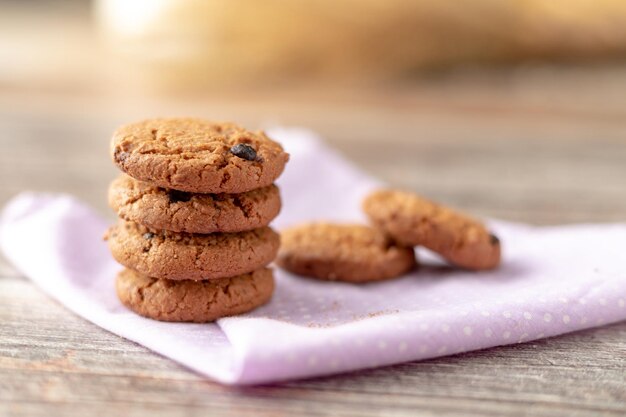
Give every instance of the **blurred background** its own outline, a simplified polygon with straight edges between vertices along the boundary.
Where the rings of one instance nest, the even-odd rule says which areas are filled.
[[[364,169],[397,186],[412,189],[482,215],[543,224],[585,221],[624,221],[626,205],[626,2],[622,0],[264,0],[0,0],[0,205],[22,189],[72,192],[107,214],[105,190],[116,171],[108,157],[108,141],[117,124],[158,116],[193,115],[218,120],[231,120],[253,129],[276,125],[303,126],[316,131]]]

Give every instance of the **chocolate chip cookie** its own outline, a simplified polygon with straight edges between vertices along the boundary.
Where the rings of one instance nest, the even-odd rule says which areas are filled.
[[[274,185],[239,194],[206,194],[190,193],[174,190],[167,190],[132,178],[123,174],[111,183],[108,196],[109,204],[117,213],[120,218],[138,223],[156,229],[163,229],[177,232],[200,233],[204,234],[218,232],[236,232],[254,229],[268,225],[280,212],[281,202],[278,188]]]
[[[388,279],[401,275],[411,270],[416,264],[414,249],[397,246],[382,233],[368,226],[356,225],[344,225],[325,223],[303,224],[286,230],[281,233],[282,242],[277,261],[278,265],[293,273],[325,280],[333,280],[353,282],[364,282]]]
[[[108,241],[113,257],[121,264],[148,276],[176,280],[200,280],[230,277],[247,273],[269,264],[276,256],[280,242],[279,235],[270,228],[266,227],[238,233],[191,234],[152,229],[135,223],[120,220],[117,225],[110,228],[105,237]]]
[[[137,314],[153,319],[172,322],[209,322],[223,317],[241,314],[247,312],[268,302],[273,294],[274,282],[272,271],[266,268],[262,268],[246,274],[233,277],[207,281],[177,281],[153,278],[141,274],[129,269],[125,269],[118,274],[116,285],[117,295],[122,303]]]
[[[111,155],[115,164],[123,171],[135,178],[165,188],[197,193],[240,193],[268,186],[281,174],[288,159],[288,155],[279,144],[267,137],[264,132],[252,132],[231,123],[219,123],[193,118],[164,118],[147,120],[122,126],[114,132],[111,144]]]
[[[499,239],[488,231],[486,227],[479,221],[433,202],[412,193],[394,190],[380,190],[369,195],[363,202],[363,208],[373,224],[400,244],[407,246],[421,245],[439,254],[453,264],[467,269],[476,270],[492,269],[500,265],[501,245]]]

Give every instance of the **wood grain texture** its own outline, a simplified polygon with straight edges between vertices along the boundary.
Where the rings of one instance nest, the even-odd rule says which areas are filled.
[[[626,221],[626,68],[611,67],[495,75],[489,82],[480,77],[469,80],[454,78],[394,89],[347,92],[310,90],[287,93],[233,93],[227,96],[168,101],[44,92],[0,88],[0,205],[22,189],[70,192],[89,202],[112,219],[105,200],[106,185],[117,174],[107,154],[110,131],[121,122],[159,114],[197,114],[222,119],[237,120],[253,128],[268,120],[310,127],[318,131],[358,165],[393,184],[410,188],[480,215],[541,224],[545,223]],[[626,412],[626,323],[518,345],[337,376],[283,384],[244,388],[223,387],[200,377],[142,347],[115,336],[67,312],[0,259],[0,416],[291,416],[295,415],[374,416],[491,416],[623,416]]]

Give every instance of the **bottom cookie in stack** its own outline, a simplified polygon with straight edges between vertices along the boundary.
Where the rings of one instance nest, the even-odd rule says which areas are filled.
[[[262,268],[249,273],[229,278],[197,281],[189,280],[174,280],[148,277],[130,269],[125,269],[118,274],[116,284],[117,295],[124,305],[139,315],[160,321],[181,322],[209,322],[224,317],[246,313],[268,302],[272,295],[274,288],[273,271],[268,268]]]

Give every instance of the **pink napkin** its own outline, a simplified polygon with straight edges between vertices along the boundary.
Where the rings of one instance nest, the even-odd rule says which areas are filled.
[[[447,268],[428,252],[419,250],[422,266],[417,272],[393,281],[363,285],[321,282],[300,278],[276,269],[277,290],[270,304],[244,316],[222,319],[214,324],[171,324],[144,319],[130,312],[119,303],[114,292],[114,274],[121,268],[113,261],[101,236],[108,224],[91,209],[70,196],[23,193],[8,204],[0,222],[0,244],[9,260],[25,275],[75,313],[112,332],[139,343],[209,377],[228,384],[252,384],[343,372],[532,340],[626,319],[626,266],[623,255],[626,244],[626,224],[539,227],[495,221],[490,223],[503,242],[503,266],[496,271],[481,273],[466,272]],[[270,133],[284,144],[293,157],[280,183],[284,199],[284,210],[275,225],[279,228],[305,220],[328,219],[357,222],[365,220],[359,208],[362,197],[377,184],[305,131],[276,129]]]

